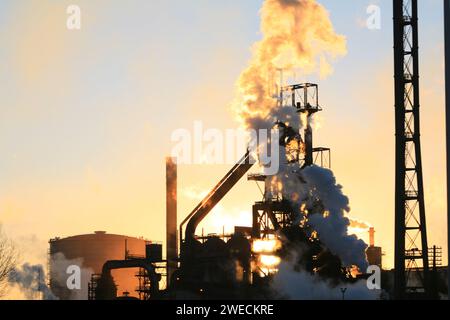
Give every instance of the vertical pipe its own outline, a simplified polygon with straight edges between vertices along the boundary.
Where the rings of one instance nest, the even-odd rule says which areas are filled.
[[[307,89],[308,91],[307,86],[308,85],[305,85],[304,90],[304,104],[305,108],[307,108],[308,102]]]
[[[449,57],[450,53],[450,0],[444,0],[444,15],[445,37],[445,85],[446,107],[446,145],[447,153],[446,151],[447,169],[447,224],[448,248],[447,246],[448,254],[448,260],[450,263],[450,207],[449,203],[450,195],[450,61]],[[448,296],[450,300],[450,270],[447,271],[448,277],[448,284],[449,292]]]
[[[255,238],[260,238],[261,235],[260,230],[261,232],[260,228],[261,228],[259,220],[259,213],[257,207],[254,205],[252,208],[252,237]]]
[[[295,90],[292,90],[291,97],[292,103],[292,107],[295,108],[296,108],[296,103],[295,94]]]
[[[369,239],[370,247],[374,247],[375,243],[374,241],[374,237],[375,231],[373,227],[370,227],[369,232]]]
[[[166,249],[167,271],[167,286],[170,286],[172,274],[177,268],[178,249],[177,248],[177,166],[175,158],[168,157],[166,160]]]
[[[309,166],[313,164],[313,141],[311,123],[310,125],[311,120],[311,116],[309,112],[307,114],[307,124],[306,128],[304,132],[305,138],[305,166]]]
[[[278,69],[280,73],[280,77],[279,92],[279,97],[280,101],[279,105],[280,107],[283,106],[283,69]]]

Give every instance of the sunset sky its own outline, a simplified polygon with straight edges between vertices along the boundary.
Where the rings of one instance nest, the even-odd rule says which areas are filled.
[[[67,236],[100,230],[161,241],[165,240],[165,158],[172,151],[171,133],[178,128],[192,129],[195,121],[202,121],[204,128],[231,129],[239,125],[230,109],[239,75],[251,57],[251,45],[261,38],[258,13],[263,0],[195,1],[94,0],[5,0],[0,3],[0,205],[0,223],[6,234],[16,241],[24,261],[45,263],[48,239],[57,236]],[[345,194],[350,197],[351,217],[368,222],[375,227],[377,245],[383,246],[385,267],[393,267],[394,213],[394,128],[392,10],[390,0],[320,0],[329,12],[336,32],[346,36],[348,54],[333,63],[334,73],[324,79],[298,76],[298,81],[318,82],[320,90],[320,103],[324,110],[319,116],[321,127],[315,133],[315,145],[332,148],[332,168]],[[422,143],[429,245],[443,246],[446,258],[446,235],[443,41],[442,0],[419,1],[420,30]],[[250,222],[251,204],[262,197],[254,183],[243,179],[204,223],[205,232],[213,232]],[[209,191],[231,166],[227,165],[179,165],[179,220],[183,219],[198,202],[202,193]],[[82,15],[82,29],[69,31],[66,27],[66,9],[69,4],[79,4]],[[381,7],[381,30],[370,30],[365,27],[366,9],[371,3]]]

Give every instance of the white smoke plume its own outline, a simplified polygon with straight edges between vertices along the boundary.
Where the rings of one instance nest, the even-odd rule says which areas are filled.
[[[276,121],[281,121],[299,131],[304,125],[293,107],[280,107],[277,100],[281,83],[277,83],[274,79],[279,70],[294,70],[302,76],[318,73],[322,77],[329,75],[332,71],[331,62],[337,58],[346,54],[346,38],[335,32],[327,10],[315,0],[265,0],[261,12],[261,26],[262,40],[254,44],[252,57],[247,68],[241,73],[238,83],[238,90],[233,106],[239,120],[245,128],[258,129],[270,129]],[[365,251],[367,245],[355,236],[348,234],[349,219],[344,215],[350,211],[348,198],[342,193],[342,187],[337,183],[332,171],[313,166],[302,169],[299,164],[285,164],[281,160],[279,174],[271,178],[271,183],[292,205],[298,216],[298,222],[305,218],[310,226],[317,231],[318,236],[322,243],[347,266],[357,265],[363,272],[367,266]],[[283,261],[273,284],[282,292],[292,298],[324,298],[333,299],[341,297],[340,289],[336,290],[332,285],[305,271],[298,271],[290,261]],[[367,289],[360,282],[349,286],[347,294],[351,297],[368,299]],[[310,211],[304,216],[302,206],[307,206]],[[284,159],[285,151],[281,146],[280,159]],[[313,206],[318,199],[321,206]]]
[[[241,73],[238,83],[238,91],[233,107],[241,123],[247,128],[259,129],[269,128],[278,117],[274,114],[276,102],[274,96],[276,92],[274,78],[278,70],[297,70],[303,75],[318,73],[322,76],[327,76],[332,72],[331,61],[338,57],[346,54],[346,41],[345,37],[336,33],[330,20],[328,11],[315,0],[265,0],[261,10],[261,32],[263,36],[262,40],[254,44],[252,57],[247,68]]]
[[[300,208],[305,205],[308,210],[307,219],[308,224],[317,232],[320,240],[331,252],[339,257],[345,266],[349,266],[356,265],[361,271],[365,271],[368,265],[365,253],[367,246],[363,240],[359,239],[354,235],[348,234],[348,228],[350,225],[350,220],[344,215],[350,211],[348,197],[343,194],[341,185],[337,184],[336,179],[332,171],[327,169],[316,166],[311,166],[301,169],[298,164],[290,164],[281,168],[281,172],[275,177],[275,181],[280,181],[282,186],[282,193],[284,198],[289,200],[300,215]],[[314,202],[320,200],[320,206],[314,206]],[[300,220],[304,216],[298,216]]]
[[[274,277],[272,283],[272,287],[277,293],[282,298],[297,300],[340,300],[344,298],[347,300],[373,300],[380,299],[382,292],[379,290],[368,290],[365,280],[359,280],[353,283],[344,283],[334,284],[322,278],[315,274],[312,274],[303,270],[297,270],[294,260],[285,260],[281,262],[278,268],[278,272]],[[341,288],[346,288],[343,298]]]
[[[320,199],[325,211],[323,212],[310,212],[308,215],[308,223],[318,232],[319,238],[327,247],[332,253],[340,257],[344,265],[348,266],[353,265],[359,266],[360,270],[365,271],[368,265],[365,253],[367,246],[363,240],[359,239],[354,235],[348,235],[348,228],[350,224],[350,220],[344,215],[350,211],[349,198],[342,193],[342,186],[337,183],[332,171],[327,169],[315,166],[311,166],[302,170],[302,175],[307,182],[312,197]]]
[[[26,298],[32,300],[38,298],[39,295],[42,294],[42,299],[47,300],[54,300],[58,299],[51,291],[47,285],[45,279],[45,273],[44,269],[42,265],[32,265],[28,263],[24,263],[20,268],[16,268],[10,273],[8,278],[9,282],[12,286],[18,286],[25,294]]]

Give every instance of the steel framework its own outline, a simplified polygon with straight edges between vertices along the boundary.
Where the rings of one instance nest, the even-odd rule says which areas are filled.
[[[394,16],[394,57],[395,79],[395,122],[396,146],[395,210],[395,295],[397,299],[410,298],[415,295],[427,295],[428,289],[428,271],[429,267],[424,198],[420,139],[419,94],[419,66],[418,43],[418,17],[417,0],[393,0]],[[410,272],[421,269],[419,272]]]
[[[290,162],[298,162],[302,168],[313,165],[315,165],[326,168],[331,168],[331,153],[330,148],[319,147],[313,148],[313,131],[311,127],[311,119],[313,115],[323,110],[319,104],[319,92],[317,84],[309,83],[304,83],[281,87],[280,97],[280,107],[294,107],[299,115],[304,114],[304,122],[303,140],[301,137],[298,145],[294,145],[294,152],[298,155]],[[295,215],[291,204],[285,199],[278,189],[278,193],[273,194],[273,192],[265,193],[263,201],[257,202],[253,205],[253,229],[252,234],[254,238],[269,238],[277,235],[278,231],[292,225]],[[256,175],[249,175],[247,179],[271,185],[269,176],[258,174]]]

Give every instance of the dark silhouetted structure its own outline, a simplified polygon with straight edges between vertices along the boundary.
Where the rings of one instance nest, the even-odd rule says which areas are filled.
[[[178,265],[177,259],[178,259],[177,230],[177,168],[176,159],[169,157],[166,160],[166,249],[167,271],[167,285],[170,286],[170,283],[173,272],[177,269]]]
[[[448,248],[450,248],[450,207],[449,203],[450,195],[450,59],[447,58],[450,56],[450,0],[444,0],[444,15],[445,37],[445,79],[446,111],[446,133],[447,155],[447,224]],[[447,285],[450,290],[450,277],[450,272],[447,272],[448,277],[447,281]],[[448,261],[450,261],[450,250],[448,250]],[[449,290],[448,295],[450,299],[450,292]]]
[[[417,0],[393,0],[394,20],[394,57],[395,79],[395,124],[396,146],[395,211],[395,298],[398,299],[427,297],[428,287],[428,253],[423,184],[420,137],[419,86],[418,19]],[[418,272],[408,272],[414,269]],[[418,279],[412,279],[413,275]]]

